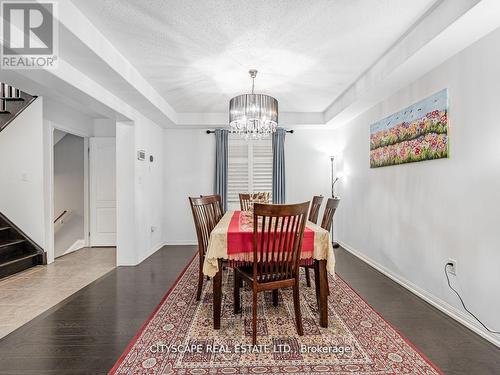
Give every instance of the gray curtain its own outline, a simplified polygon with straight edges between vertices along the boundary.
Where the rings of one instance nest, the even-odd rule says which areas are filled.
[[[272,192],[273,202],[275,204],[285,204],[285,160],[284,145],[286,133],[286,130],[282,128],[277,128],[276,132],[272,136],[273,162]]]
[[[227,208],[227,186],[228,182],[227,178],[228,174],[228,130],[222,129],[215,129],[216,145],[216,160],[215,189],[215,193],[221,196],[224,212]]]

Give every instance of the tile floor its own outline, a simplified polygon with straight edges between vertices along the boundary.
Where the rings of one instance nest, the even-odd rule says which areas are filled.
[[[116,267],[116,248],[85,248],[57,259],[54,263],[44,266],[38,266],[0,280],[0,339],[84,287]]]

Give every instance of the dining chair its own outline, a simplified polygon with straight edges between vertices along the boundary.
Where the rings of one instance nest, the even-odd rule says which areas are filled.
[[[334,215],[338,207],[340,202],[340,198],[328,198],[326,206],[323,215],[321,225],[322,228],[327,230],[330,231],[333,220]]]
[[[191,207],[197,235],[198,242],[199,264],[198,286],[197,289],[196,300],[200,300],[203,283],[203,273],[202,271],[205,255],[207,251],[211,232],[220,219],[219,215],[221,206],[220,201],[220,196],[205,196],[203,197],[189,197]]]
[[[256,346],[257,328],[257,298],[259,292],[272,290],[273,306],[278,306],[278,289],[292,287],[295,317],[298,335],[303,336],[303,330],[300,307],[299,292],[299,266],[302,240],[307,217],[309,202],[299,204],[283,205],[255,204],[253,218],[253,266],[234,267],[234,313],[240,312],[240,289],[243,281],[251,284],[253,294],[252,343]]]
[[[324,197],[322,196],[314,196],[311,205],[309,213],[308,220],[316,224],[318,219],[319,214],[319,210],[322,203]]]
[[[215,198],[215,200],[212,204],[214,205],[215,212],[216,214],[216,218],[217,222],[220,221],[220,220],[224,214],[224,209],[223,209],[221,196],[219,194],[215,194],[213,195],[200,195],[201,198],[206,197]]]
[[[313,199],[311,204],[309,213],[308,218],[308,220],[316,224],[318,219],[319,213],[320,208],[323,200],[323,196],[313,196]],[[310,280],[309,267],[305,267],[305,273],[307,286],[310,287],[311,285]]]
[[[339,205],[340,199],[338,198],[328,198],[323,215],[321,225],[322,228],[330,232],[333,220],[334,215]],[[314,274],[316,293],[316,297],[319,298],[319,271],[317,268],[316,262],[314,265],[305,265],[306,275],[306,282],[308,287],[310,287],[310,283],[308,269],[313,268],[314,270]]]
[[[251,203],[251,195],[247,193],[240,193],[239,196],[240,203],[240,207],[241,211],[249,211]]]

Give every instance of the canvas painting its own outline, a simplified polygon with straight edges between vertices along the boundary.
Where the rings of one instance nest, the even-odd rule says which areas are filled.
[[[370,167],[374,168],[449,157],[448,130],[448,90],[444,89],[427,98],[375,123],[370,126]]]

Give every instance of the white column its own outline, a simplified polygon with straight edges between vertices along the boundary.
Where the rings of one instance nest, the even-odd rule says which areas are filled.
[[[116,211],[117,217],[117,265],[135,265],[138,261],[135,239],[136,226],[135,219],[135,146],[134,123],[130,121],[116,122],[116,171],[117,207]]]

